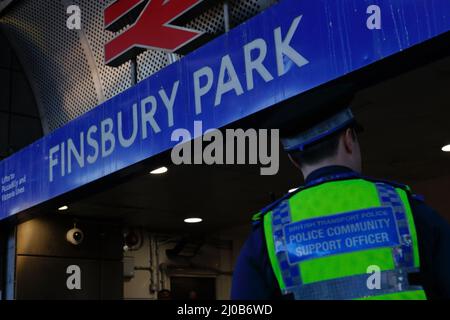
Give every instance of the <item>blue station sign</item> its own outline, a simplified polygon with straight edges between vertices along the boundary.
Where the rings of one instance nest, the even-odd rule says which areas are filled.
[[[16,214],[170,149],[178,143],[170,138],[173,131],[179,128],[192,129],[195,121],[202,121],[205,129],[219,128],[274,105],[444,33],[450,31],[450,0],[316,0],[283,0],[257,16],[160,71],[143,81],[13,155],[0,163],[1,191],[0,220]]]

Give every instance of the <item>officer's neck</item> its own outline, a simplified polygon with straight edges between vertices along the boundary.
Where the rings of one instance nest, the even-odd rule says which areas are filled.
[[[301,169],[304,179],[306,180],[308,176],[309,176],[314,172],[320,169],[328,167],[345,167],[350,169],[358,173],[360,173],[358,168],[348,161],[341,161],[340,162],[338,158],[334,159],[326,160],[310,165],[302,165],[300,169]]]

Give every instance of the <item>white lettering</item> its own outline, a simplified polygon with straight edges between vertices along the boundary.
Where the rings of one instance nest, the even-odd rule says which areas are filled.
[[[145,99],[141,101],[141,106],[142,128],[142,138],[147,140],[148,134],[147,124],[150,124],[154,132],[155,133],[159,133],[162,131],[161,130],[154,118],[155,115],[157,110],[157,102],[155,97],[154,96],[150,96]],[[148,113],[146,107],[146,106],[151,103],[151,109]]]
[[[114,125],[113,121],[111,118],[107,118],[101,122],[101,136],[102,154],[102,158],[105,158],[109,156],[114,152],[115,146],[115,137],[113,133]],[[107,149],[107,145],[108,141],[110,145],[109,149]]]
[[[159,94],[167,110],[168,116],[168,127],[170,128],[174,126],[174,107],[180,82],[176,81],[172,89],[171,97],[169,99],[164,89],[159,90]]]
[[[123,131],[123,121],[122,112],[118,112],[118,132],[119,142],[122,147],[127,148],[131,146],[135,141],[137,136],[138,130],[138,119],[137,104],[133,104],[132,109],[132,120],[133,124],[132,125],[132,133],[130,138],[128,139],[124,138]]]
[[[195,105],[196,115],[202,114],[202,97],[208,93],[211,89],[213,85],[213,78],[214,80],[213,70],[209,67],[204,67],[194,73],[194,87]],[[202,87],[199,80],[204,77],[206,77],[206,84]]]
[[[234,90],[237,96],[243,95],[244,91],[239,79],[232,61],[230,56],[226,54],[222,59],[220,71],[219,76],[218,85],[216,93],[215,106],[220,105],[222,101],[222,97],[224,94]],[[230,79],[226,82],[226,77]]]
[[[245,66],[246,70],[247,86],[247,90],[249,91],[254,89],[254,77],[253,72],[257,71],[258,73],[263,79],[266,82],[272,81],[274,79],[273,77],[263,63],[266,57],[267,53],[267,46],[266,42],[262,39],[257,39],[244,46]],[[253,60],[252,57],[252,52],[258,49],[259,53],[258,57]]]
[[[301,67],[309,63],[309,61],[293,48],[291,47],[290,43],[292,40],[302,18],[302,16],[298,16],[293,22],[287,34],[285,39],[282,38],[281,27],[277,28],[274,32],[276,52],[277,67],[278,73],[278,77],[283,75],[289,70],[286,70],[286,65],[284,57],[287,57],[299,67]]]
[[[77,150],[74,144],[72,139],[68,139],[68,173],[69,175],[72,171],[72,156],[74,156],[80,168],[84,168],[84,134],[82,131],[80,134],[80,151]]]
[[[98,130],[97,126],[92,126],[88,129],[87,136],[87,144],[94,149],[94,154],[92,155],[88,155],[87,160],[88,163],[91,164],[95,163],[97,161],[99,154],[99,146],[98,141],[92,138],[92,134],[96,133]]]
[[[52,182],[54,178],[53,169],[57,164],[58,166],[58,159],[55,159],[54,157],[55,153],[59,152],[60,148],[59,149],[59,145],[58,145],[51,148],[49,154],[49,181]]]

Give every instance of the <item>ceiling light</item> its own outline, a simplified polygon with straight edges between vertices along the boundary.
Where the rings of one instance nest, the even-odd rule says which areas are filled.
[[[195,224],[203,222],[203,219],[199,218],[188,218],[184,220],[185,223],[190,224]]]
[[[445,152],[450,152],[450,144],[447,145],[446,144],[443,148],[442,146],[442,151]]]
[[[290,189],[289,192],[290,193],[296,192],[299,188],[293,188],[295,189]]]
[[[63,206],[59,208],[58,207],[58,211],[66,211],[70,208],[67,206]]]
[[[163,167],[159,168],[150,172],[150,174],[154,175],[158,175],[163,174],[168,172],[168,168],[166,167]]]

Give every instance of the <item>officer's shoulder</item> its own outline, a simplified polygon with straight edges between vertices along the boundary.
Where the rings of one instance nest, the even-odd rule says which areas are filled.
[[[263,215],[262,211],[260,211],[252,216],[252,229],[255,230],[261,226],[261,223],[263,219]]]
[[[302,188],[300,187],[295,191],[287,194],[275,201],[265,207],[260,211],[257,214],[253,215],[252,221],[254,228],[255,228],[259,227],[264,218],[264,216],[271,212],[274,209],[284,201],[288,200],[290,198],[299,192]]]
[[[363,179],[374,183],[381,183],[393,186],[393,187],[402,189],[406,191],[407,191],[411,190],[409,186],[405,184],[390,180],[385,179],[373,178],[375,177],[362,176]]]
[[[416,193],[411,189],[411,187],[406,184],[401,183],[394,181],[369,177],[363,177],[364,179],[374,183],[382,183],[390,185],[395,188],[401,189],[405,191],[411,198],[419,202],[423,203],[426,201],[425,200],[424,196]]]
[[[269,213],[283,202],[289,199],[297,194],[301,191],[305,189],[305,187],[300,187],[295,191],[287,194],[270,204],[265,207],[260,211],[257,214],[253,215],[252,222],[254,228],[258,228],[263,220],[265,215]],[[408,185],[393,181],[384,179],[373,178],[373,177],[362,176],[361,178],[370,182],[375,183],[381,183],[391,185],[392,187],[404,190],[411,198],[419,202],[424,203],[424,197],[418,194],[414,193]]]

